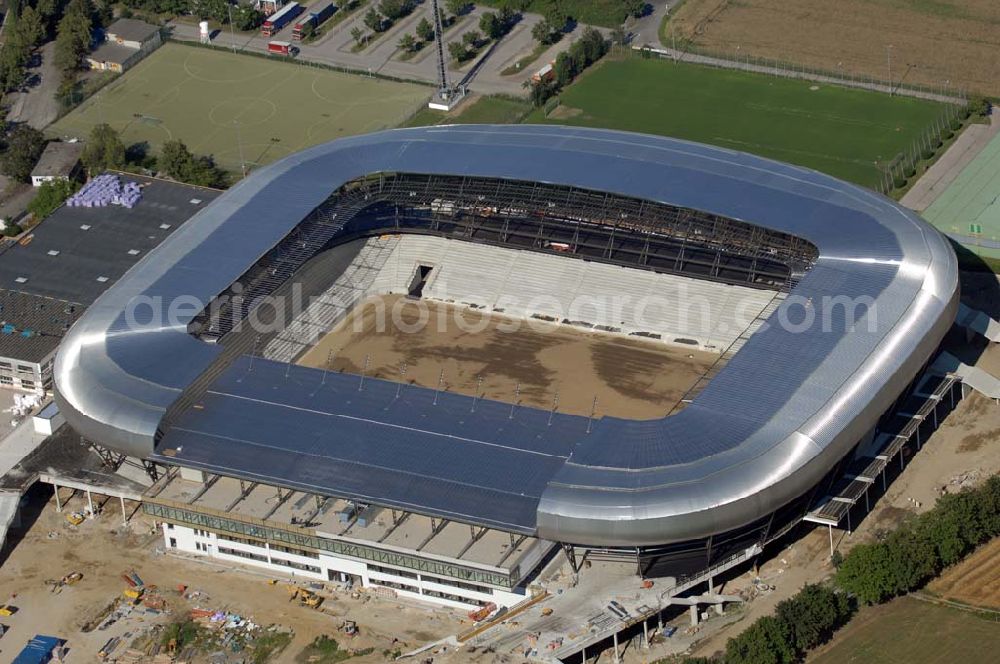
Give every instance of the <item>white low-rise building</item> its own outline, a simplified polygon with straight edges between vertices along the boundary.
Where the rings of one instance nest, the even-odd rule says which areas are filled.
[[[346,501],[229,478],[186,471],[172,473],[158,482],[143,498],[143,510],[161,523],[165,549],[260,568],[276,575],[368,588],[381,595],[411,599],[462,609],[474,609],[492,603],[499,607],[510,607],[525,599],[527,583],[556,547],[550,542],[408,513],[358,505]]]

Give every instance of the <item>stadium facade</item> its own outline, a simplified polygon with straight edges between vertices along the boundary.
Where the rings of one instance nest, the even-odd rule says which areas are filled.
[[[672,574],[698,569],[764,540],[803,515],[818,490],[872,436],[884,414],[908,391],[953,322],[958,302],[958,264],[945,239],[917,216],[875,193],[808,170],[714,147],[627,133],[542,126],[455,126],[383,132],[317,146],[261,169],[207,207],[108,290],[71,329],[55,362],[57,401],[68,422],[82,435],[103,446],[163,464],[426,516],[548,542],[637,553],[647,574]],[[505,248],[571,264],[577,261],[762,294],[751,329],[732,331],[721,340],[688,328],[641,330],[624,321],[586,321],[592,327],[714,349],[722,360],[675,412],[654,421],[576,417],[496,402],[373,380],[359,387],[355,378],[254,356],[273,340],[240,325],[264,296],[280,295],[296,283],[319,294],[331,284],[337,247],[389,234]],[[395,288],[405,291],[421,261],[418,255]],[[506,585],[523,583],[528,570],[517,570]],[[523,309],[515,315],[540,317],[543,312]],[[453,301],[489,308],[459,295]]]

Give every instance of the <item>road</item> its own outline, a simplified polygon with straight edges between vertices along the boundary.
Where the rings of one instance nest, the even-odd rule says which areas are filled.
[[[42,45],[37,53],[41,63],[29,70],[29,76],[37,76],[39,81],[24,92],[11,93],[7,97],[10,109],[7,118],[8,122],[24,122],[37,129],[41,129],[54,122],[58,115],[59,107],[55,95],[59,85],[60,75],[54,63],[55,41]]]

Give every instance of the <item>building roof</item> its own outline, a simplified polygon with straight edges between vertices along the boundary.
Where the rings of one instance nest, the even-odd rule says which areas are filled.
[[[30,243],[13,245],[0,258],[0,288],[89,306],[94,300],[194,214],[216,198],[220,192],[178,183],[124,174],[126,179],[138,182],[143,186],[141,201],[132,209],[114,205],[98,208],[62,206],[32,230]]]
[[[71,326],[83,312],[85,307],[78,303],[0,288],[0,356],[31,363],[40,363],[55,350]]]
[[[97,47],[88,57],[88,59],[97,62],[105,63],[109,62],[121,65],[123,65],[130,59],[136,56],[137,50],[119,44],[108,42],[104,42]]]
[[[174,427],[180,436],[186,423],[200,434],[174,449],[173,463],[212,468],[242,476],[290,476],[294,468],[316,471],[304,478],[320,493],[347,490],[352,473],[382,500],[432,514],[462,513],[470,521],[491,519],[492,502],[523,492],[538,508],[507,516],[511,530],[529,530],[546,539],[592,545],[633,546],[699,538],[749,524],[805,493],[851,450],[920,370],[953,322],[958,298],[957,259],[944,238],[917,216],[876,193],[809,170],[719,148],[656,137],[582,128],[520,125],[436,127],[390,131],[339,140],[298,153],[259,170],[206,209],[104,295],[71,332],[57,358],[55,375],[61,412],[81,434],[136,456],[151,457],[170,443],[159,428],[167,410],[220,354],[220,347],[194,339],[186,330],[198,311],[143,325],[127,322],[121,313],[137,297],[186,298],[205,307],[344,183],[377,172],[458,175],[552,183],[649,200],[747,222],[812,242],[820,255],[789,296],[687,408],[668,418],[642,421],[602,418],[589,434],[577,434],[568,458],[550,454],[516,429],[490,440],[454,434],[454,422],[429,408],[419,426],[402,426],[356,399],[318,400],[316,390],[282,394],[276,382],[268,402],[252,395],[256,381],[208,391],[227,401],[228,417],[207,424],[190,410]],[[340,409],[340,419],[370,420],[344,429],[371,462],[349,458],[308,435],[324,428],[336,436],[330,409]],[[861,299],[868,306],[852,326],[842,306],[804,327],[778,323],[802,320],[802,310],[841,297]],[[493,497],[466,493],[456,487],[498,488],[474,469],[498,464],[505,491]],[[522,445],[549,461],[512,470],[502,457]],[[445,450],[437,462],[449,472],[412,464],[414,450]],[[289,421],[305,414],[305,430],[289,437]],[[271,401],[285,401],[274,418],[256,416],[272,409]],[[560,425],[568,436],[579,423],[569,418]]]
[[[107,39],[110,41],[116,38],[121,40],[134,41],[142,43],[151,38],[160,31],[160,27],[140,20],[128,18],[121,18],[112,23],[106,30]]]
[[[82,150],[82,145],[78,143],[72,143],[57,141],[52,141],[47,144],[32,172],[32,177],[49,176],[69,176],[78,163]]]

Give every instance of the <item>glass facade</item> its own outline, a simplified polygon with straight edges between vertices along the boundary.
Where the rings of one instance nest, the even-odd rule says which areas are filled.
[[[143,503],[143,509],[146,514],[163,521],[176,523],[194,528],[206,529],[224,535],[229,534],[298,549],[308,549],[377,564],[390,565],[432,575],[507,589],[515,588],[518,578],[518,568],[507,574],[499,571],[495,572],[385,549],[370,545],[320,537],[305,531],[297,532],[275,527],[264,522],[253,523],[218,514],[213,514],[157,502],[151,502],[147,499]]]

